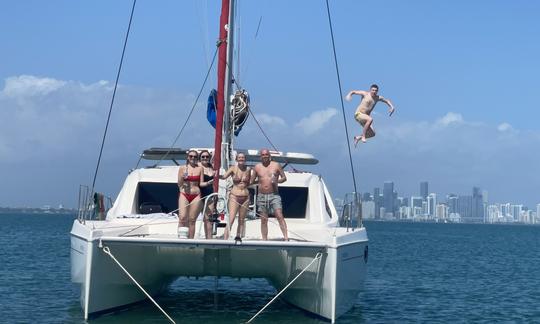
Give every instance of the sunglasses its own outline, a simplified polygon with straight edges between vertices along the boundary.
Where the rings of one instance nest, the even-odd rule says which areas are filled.
[[[201,159],[208,159],[211,157],[207,156],[201,156]]]
[[[195,155],[188,155],[188,158],[197,158],[197,156]]]

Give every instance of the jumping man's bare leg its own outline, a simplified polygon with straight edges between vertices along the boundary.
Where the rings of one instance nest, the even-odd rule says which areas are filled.
[[[366,134],[371,127],[373,120],[371,117],[369,117],[366,122],[364,126],[363,127],[363,132],[361,137],[361,141],[365,143],[366,141]],[[369,136],[367,137],[371,137],[373,136]]]

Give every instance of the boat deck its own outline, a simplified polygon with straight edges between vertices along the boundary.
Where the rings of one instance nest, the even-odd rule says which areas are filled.
[[[270,221],[268,225],[268,240],[262,240],[260,232],[260,219],[246,221],[245,232],[241,242],[234,241],[236,226],[231,227],[231,234],[228,240],[223,239],[224,227],[218,228],[218,233],[211,239],[204,238],[203,221],[197,221],[194,239],[178,238],[178,221],[173,217],[168,218],[154,218],[150,219],[138,218],[120,218],[104,221],[87,221],[79,226],[72,234],[81,238],[110,242],[114,242],[183,245],[194,247],[202,247],[217,248],[241,246],[245,247],[272,248],[281,247],[302,248],[323,248],[360,241],[367,241],[367,235],[364,229],[348,229],[329,226],[325,224],[312,224],[302,220],[287,220],[289,241],[285,241],[276,220]],[[359,234],[351,236],[352,232]]]

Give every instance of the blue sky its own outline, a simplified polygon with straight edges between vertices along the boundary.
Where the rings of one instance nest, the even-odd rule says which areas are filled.
[[[533,208],[540,200],[540,146],[539,107],[536,97],[540,84],[540,23],[538,17],[540,2],[534,1],[330,1],[343,90],[366,89],[372,82],[381,85],[380,93],[394,102],[398,111],[389,119],[384,104],[377,105],[374,115],[377,137],[352,151],[360,191],[371,191],[391,179],[401,196],[418,195],[420,181],[429,180],[431,191],[443,196],[449,193],[470,194],[474,185],[488,191],[490,202],[521,203]],[[0,49],[3,61],[0,68],[0,206],[76,205],[79,184],[91,184],[132,2],[131,1],[16,1],[3,3],[0,13]],[[239,1],[240,47],[239,81],[251,94],[253,111],[279,150],[314,153],[322,162],[316,167],[308,169],[322,174],[336,198],[352,190],[342,117],[324,1],[245,1]],[[213,53],[218,27],[219,1],[138,1],[96,189],[115,197],[129,169],[135,166],[140,151],[151,146],[170,146],[193,103]],[[213,134],[204,119],[204,99],[188,127],[189,136],[182,136],[179,146],[210,146]],[[238,147],[257,148],[269,146],[251,119],[237,141]],[[353,118],[356,101],[345,105],[350,133],[360,132]],[[216,81],[214,70],[204,97]],[[254,37],[260,19],[260,31]]]

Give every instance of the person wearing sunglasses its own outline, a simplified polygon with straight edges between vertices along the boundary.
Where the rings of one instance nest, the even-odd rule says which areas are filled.
[[[200,162],[199,164],[202,169],[203,179],[200,183],[201,198],[203,201],[203,207],[204,205],[204,200],[215,191],[213,189],[213,184],[215,172],[211,163],[211,153],[207,150],[202,150],[200,153]],[[215,208],[215,197],[211,197],[206,204],[206,208],[204,218],[204,227],[206,240],[212,238],[212,223],[208,221],[211,214],[214,213]]]
[[[238,153],[236,157],[237,165],[229,168],[220,178],[225,179],[232,176],[233,186],[229,193],[228,206],[230,220],[229,225],[225,230],[224,239],[227,240],[230,234],[228,230],[233,226],[236,215],[238,214],[239,218],[235,240],[240,243],[245,224],[245,218],[249,209],[249,204],[250,200],[248,187],[251,181],[252,172],[251,168],[246,165],[246,157],[244,153]]]
[[[189,150],[187,156],[187,161],[186,165],[180,166],[178,172],[178,184],[180,193],[178,201],[179,205],[179,228],[183,228],[188,227],[188,238],[194,238],[196,220],[200,212],[202,206],[200,184],[204,180],[202,169],[198,164],[198,152],[194,150]]]

